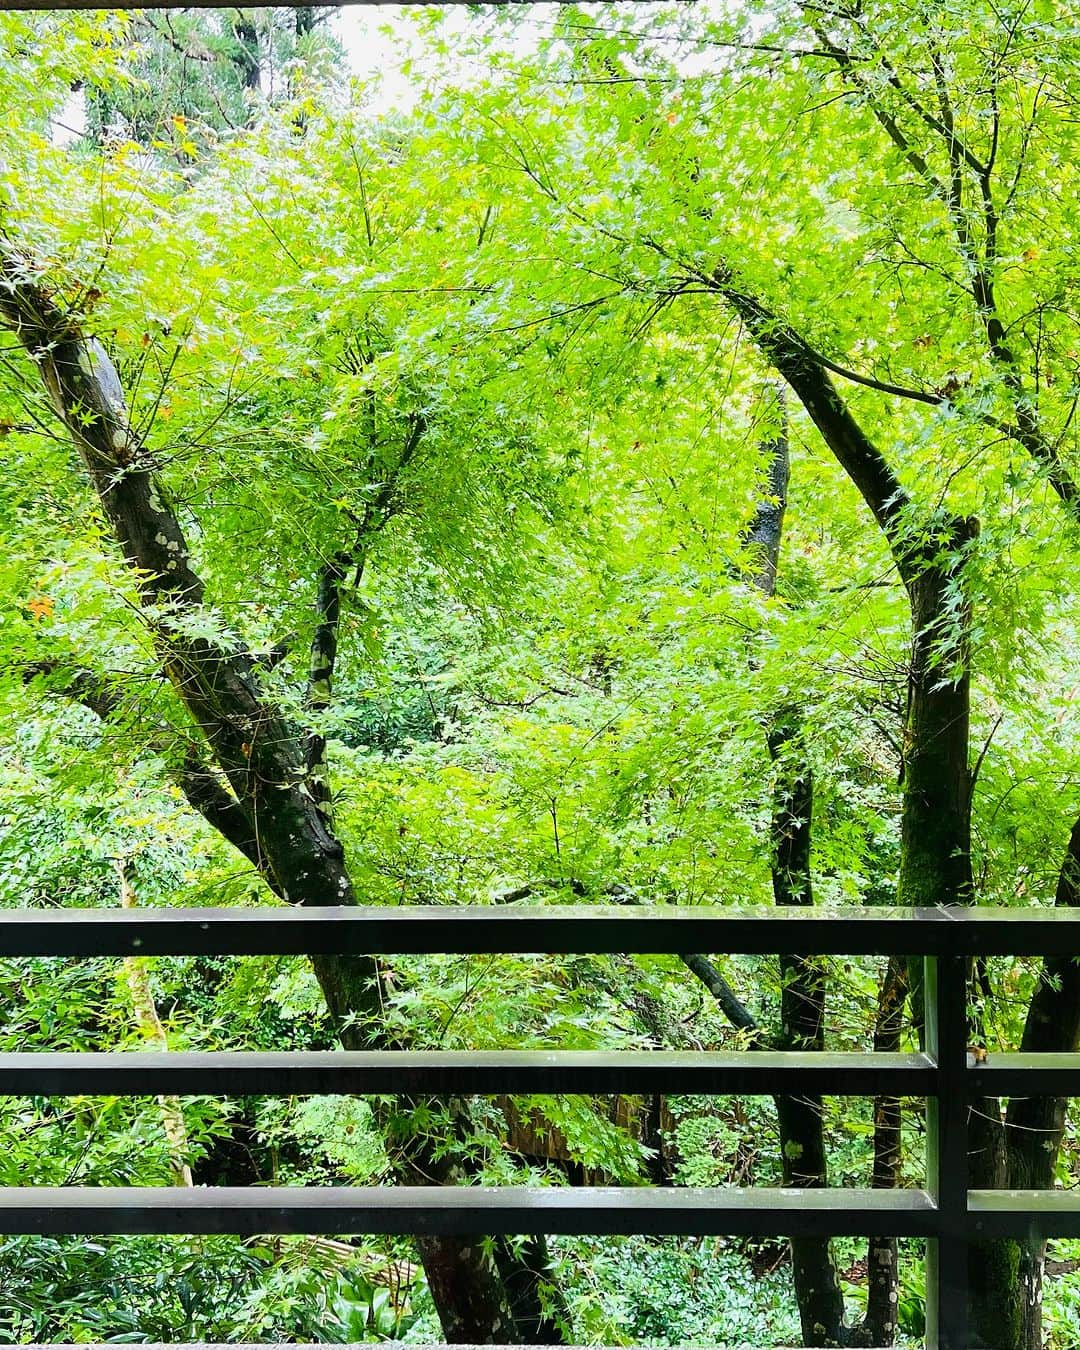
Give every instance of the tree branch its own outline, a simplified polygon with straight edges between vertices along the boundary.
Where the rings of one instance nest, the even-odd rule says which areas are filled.
[[[902,515],[909,502],[908,495],[879,449],[855,420],[816,354],[801,337],[762,302],[738,286],[733,271],[723,263],[711,273],[698,276],[729,303],[743,321],[760,350],[792,388],[840,464],[862,496],[885,535],[903,579],[908,584],[916,571],[912,544],[904,529]]]
[[[990,146],[985,163],[974,154],[958,133],[944,68],[936,51],[931,60],[940,113],[935,117],[905,87],[881,51],[877,51],[890,85],[930,130],[943,139],[949,163],[949,180],[947,185],[932,172],[925,156],[916,149],[859,71],[850,52],[830,40],[815,26],[813,30],[829,51],[853,89],[859,90],[880,125],[916,172],[945,206],[962,255],[971,273],[973,294],[991,357],[1000,369],[1015,410],[1016,428],[990,423],[1019,443],[1040,468],[1072,519],[1080,523],[1080,485],[1062,462],[1056,444],[1045,434],[1024,383],[1018,361],[1008,343],[995,291],[1000,216],[993,188],[993,174],[1000,142],[1000,112],[998,107],[996,66],[990,88],[992,123]],[[982,237],[981,248],[973,234],[964,202],[965,170],[973,176],[981,204]],[[1013,199],[1030,133],[1030,124],[1025,126],[1016,178],[1006,200]],[[819,357],[822,364],[842,376],[868,382]],[[946,402],[941,396],[922,395],[922,402]],[[907,390],[905,396],[919,398],[919,393]],[[1008,35],[1010,44],[1015,34],[1015,25]]]
[[[718,968],[705,955],[680,953],[678,957],[700,981],[717,1002],[724,1014],[735,1028],[751,1034],[751,1045],[756,1049],[767,1048],[756,1020],[738,997]],[[539,890],[569,890],[576,896],[584,898],[590,894],[588,888],[577,879],[565,881],[547,877],[534,883],[527,883],[495,896],[496,903],[514,903],[530,898]],[[629,889],[620,883],[615,883],[605,888],[604,896],[620,904],[636,904],[640,903]]]
[[[324,713],[330,706],[338,653],[342,592],[349,575],[353,573],[353,587],[359,584],[366,562],[370,538],[386,525],[396,511],[395,496],[401,475],[415,456],[427,424],[419,413],[408,418],[406,434],[396,464],[386,474],[378,492],[365,506],[351,546],[334,554],[320,569],[316,593],[316,621],[310,648],[307,702],[309,710],[316,714]],[[305,748],[305,769],[313,799],[328,821],[332,820],[329,774],[326,759],[326,736],[320,731],[312,728],[307,734]]]
[[[786,423],[787,417],[783,383],[777,382],[775,393],[781,424],[775,439],[767,442],[763,448],[768,457],[765,494],[760,501],[746,536],[746,544],[756,552],[757,570],[753,580],[755,585],[764,595],[771,596],[775,591],[783,524],[787,503],[789,475],[789,460]]]
[[[759,1050],[767,1048],[759,1024],[742,1002],[716,966],[705,955],[680,953],[679,958],[690,971],[697,977],[712,996],[727,1019],[736,1029],[748,1033],[748,1043],[751,1049]]]
[[[224,785],[212,769],[203,762],[192,747],[185,756],[176,780],[190,805],[258,870],[262,870],[264,861],[261,855],[258,837],[240,803]]]
[[[850,84],[865,100],[875,118],[912,168],[930,187],[933,192],[944,200],[947,194],[947,189],[934,173],[924,156],[911,143],[894,116],[873,97],[869,84],[857,69],[855,61],[850,52],[832,40],[820,26],[812,25],[814,32],[826,53],[834,60]],[[895,83],[895,76],[889,83]]]
[[[48,678],[50,692],[58,693],[85,707],[103,721],[110,719],[120,709],[121,701],[108,680],[85,669],[69,670],[53,662],[40,661],[27,664],[22,670],[22,678],[25,685],[38,678]]]
[[[0,251],[0,320],[15,333],[40,373],[53,406],[78,449],[116,537],[130,564],[139,570],[139,585],[145,602],[194,605],[202,602],[203,585],[190,567],[188,547],[178,523],[130,427],[122,389],[114,367],[100,341],[83,333],[75,315],[63,309],[27,259]]]

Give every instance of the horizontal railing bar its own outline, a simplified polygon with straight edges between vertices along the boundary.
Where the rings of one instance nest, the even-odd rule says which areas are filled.
[[[197,1095],[418,1093],[713,1094],[827,1093],[835,1096],[888,1094],[925,1096],[932,1092],[936,1071],[932,1061],[923,1054],[889,1054],[772,1052],[718,1053],[673,1052],[489,1051],[440,1052],[195,1052],[25,1053],[0,1055],[0,1094],[45,1096],[190,1094]]]
[[[976,1237],[1080,1237],[1080,1192],[1058,1190],[1022,1190],[1014,1191],[974,1190],[969,1192],[968,1207],[971,1234]]]
[[[0,1188],[0,1232],[81,1235],[114,1233],[249,1234],[264,1233],[442,1235],[569,1234],[579,1235],[926,1236],[933,1231],[937,1215],[930,1197],[923,1190],[614,1188],[349,1187],[205,1188],[164,1187],[160,1188]]]
[[[1080,913],[1065,909],[1021,910],[968,907],[925,909],[850,907],[819,908],[717,907],[466,906],[381,908],[354,907],[225,909],[69,909],[0,911],[0,956],[253,955],[265,954],[606,953],[676,953],[693,951],[768,954],[784,951],[827,954],[914,955],[1042,955],[1080,948]]]
[[[0,1234],[36,1233],[62,1235],[162,1233],[191,1234],[220,1233],[373,1234],[513,1234],[538,1232],[581,1235],[884,1236],[934,1236],[942,1217],[924,1190],[732,1188],[526,1188],[440,1187],[54,1188],[0,1187]],[[976,1191],[969,1192],[969,1232],[980,1237],[1015,1236],[1080,1237],[1080,1193],[1068,1191]]]
[[[1080,1054],[1029,1054],[992,1052],[986,1061],[969,1069],[967,1077],[969,1096],[1030,1096],[1047,1095],[1080,1097]]]

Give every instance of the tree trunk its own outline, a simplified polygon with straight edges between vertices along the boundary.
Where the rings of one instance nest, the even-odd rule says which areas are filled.
[[[768,739],[770,756],[781,766],[772,819],[774,896],[777,905],[813,905],[810,863],[813,794],[812,776],[792,712],[777,717]],[[804,1342],[813,1347],[842,1345],[845,1339],[843,1298],[829,1240],[794,1236],[791,1240],[794,1282]],[[784,953],[779,957],[781,980],[781,1049],[814,1053],[824,1049],[825,980],[820,959]],[[781,1095],[776,1098],[784,1186],[816,1188],[829,1185],[821,1097]]]
[[[964,604],[956,605],[966,548],[977,535],[977,521],[956,520],[929,540],[923,560],[915,554],[913,575],[907,584],[911,605],[913,635],[908,684],[908,710],[904,734],[901,860],[898,902],[909,907],[970,903],[973,897],[970,851],[971,780],[968,768],[970,681],[970,662],[967,641],[969,618]]]
[[[767,749],[777,774],[770,828],[770,866],[776,905],[813,905],[811,847],[813,783],[795,709],[777,711],[767,732]],[[842,1293],[829,1239],[802,1237],[790,1239],[794,1285],[805,1345],[818,1347],[847,1344]],[[762,447],[768,455],[767,489],[744,540],[751,555],[753,585],[767,597],[775,592],[789,477],[789,448],[782,386],[776,393],[781,425],[774,439]],[[826,1187],[828,1180],[821,1097],[775,1095],[783,1184],[801,1187]],[[795,954],[780,954],[782,1032],[772,1047],[813,1052],[824,1048],[825,981],[820,961]],[[733,1026],[746,1033],[749,1045],[760,1050],[769,1046],[756,1021],[706,955],[682,953],[681,959],[714,997]]]
[[[560,1345],[565,1337],[557,1320],[542,1314],[540,1289],[548,1275],[546,1249],[542,1236],[527,1240],[519,1251],[504,1237],[489,1243],[480,1238],[417,1237],[416,1242],[444,1334],[449,1343],[514,1344],[529,1341]],[[409,1186],[466,1184],[476,1176],[477,1164],[448,1145],[456,1141],[466,1146],[473,1132],[469,1104],[459,1097],[428,1102],[400,1096],[388,1104],[376,1104],[376,1116],[381,1128],[396,1183]],[[382,1005],[381,974],[377,960],[367,957],[314,956],[313,965],[330,1012],[341,1024],[340,1039],[347,1050],[402,1048],[388,1041],[378,1019]],[[445,1130],[437,1135],[409,1127],[410,1114],[422,1106],[433,1110],[446,1121]]]
[[[964,904],[973,901],[970,849],[969,696],[968,609],[963,596],[965,558],[977,534],[977,521],[920,513],[890,464],[847,407],[817,353],[779,315],[741,287],[735,269],[723,261],[708,273],[690,267],[694,279],[717,292],[742,319],[757,346],[793,389],[841,467],[862,496],[887,541],[911,602],[913,641],[905,725],[901,863],[897,898],[904,905]],[[1011,1101],[1004,1121],[997,1100],[971,1103],[969,1183],[982,1187],[1050,1185],[1060,1144],[1064,1105],[1050,1098]],[[974,1246],[970,1269],[972,1342],[1000,1350],[1039,1350],[1042,1246],[1001,1242]],[[1023,1047],[1047,1051],[1073,1051],[1080,1033],[1080,968],[1074,960],[1047,961],[1025,1025]],[[1030,404],[1016,408],[1025,446],[1048,471],[1050,482],[1075,519],[1079,493],[1030,415]],[[1080,825],[1074,828],[1058,888],[1058,903],[1075,904],[1080,900]],[[911,1003],[918,1021],[921,1001],[921,961],[911,967]],[[998,350],[994,359],[1012,361],[1008,351]]]
[[[962,597],[964,561],[977,533],[976,521],[955,519],[932,535],[924,549],[912,551],[905,580],[911,603],[913,631],[904,744],[901,864],[898,891],[901,905],[930,906],[968,904],[974,899],[970,855],[970,805],[972,782],[968,764],[970,697],[969,611]],[[1016,1321],[1014,1272],[1001,1262],[1008,1254],[1001,1243],[973,1244],[969,1273],[971,1346],[989,1345]],[[999,1101],[984,1097],[969,1108],[969,1185],[990,1188],[1003,1186],[1006,1176],[1004,1135]],[[921,992],[921,962],[913,985]]]
[[[1045,1242],[1027,1238],[982,1244],[975,1252],[972,1275],[977,1282],[978,1333],[990,1350],[1042,1350],[1042,1297]],[[1055,1166],[1064,1131],[1067,1098],[1031,1096],[1011,1099],[1002,1127],[996,1131],[992,1168],[975,1167],[979,1185],[991,1188],[1052,1189]],[[1075,1052],[1080,1040],[1080,963],[1069,955],[1046,958],[1027,1015],[1020,1048],[1024,1054]],[[1080,823],[1074,823],[1058,879],[1055,903],[1062,906],[1080,904]]]
[[[734,269],[723,263],[701,279],[718,291],[742,318],[755,342],[796,394],[835,457],[862,496],[887,542],[911,604],[912,644],[905,723],[901,861],[897,900],[904,905],[959,904],[972,900],[970,853],[970,778],[968,767],[970,664],[968,645],[969,618],[963,594],[963,566],[978,529],[975,520],[918,516],[911,499],[889,463],[849,410],[813,349],[775,313],[739,286]],[[917,1005],[919,982],[912,982]]]
[[[885,1347],[894,1345],[898,1325],[898,1244],[894,1237],[869,1238],[867,1262],[867,1311],[857,1336],[857,1343],[870,1347]],[[874,1138],[871,1186],[876,1189],[896,1189],[901,1178],[901,1101],[898,1097],[880,1096],[874,1100]],[[907,992],[907,967],[903,958],[891,957],[880,988],[873,1044],[874,1053],[895,1053],[900,1048]]]
[[[235,46],[229,56],[237,70],[242,87],[247,90],[254,92],[259,90],[261,81],[261,59],[259,37],[254,17],[249,11],[237,10],[232,23],[232,30]]]
[[[767,737],[768,753],[777,773],[771,824],[771,874],[776,905],[813,905],[811,862],[813,781],[795,709],[787,708],[775,713]],[[845,1340],[843,1298],[829,1240],[798,1236],[791,1239],[793,1277],[804,1341],[807,1346],[837,1346]],[[766,490],[746,537],[754,556],[754,585],[768,597],[775,592],[790,472],[789,445],[782,385],[775,391],[780,424],[775,438],[763,448],[769,453]],[[800,1187],[825,1187],[829,1184],[821,1097],[781,1095],[775,1097],[784,1185]],[[812,1052],[823,1051],[826,986],[820,959],[782,953],[779,958],[781,985],[781,1049]]]

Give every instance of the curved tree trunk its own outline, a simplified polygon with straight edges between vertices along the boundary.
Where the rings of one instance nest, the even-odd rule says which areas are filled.
[[[784,320],[741,286],[734,268],[723,262],[708,273],[695,272],[696,278],[718,292],[741,318],[754,342],[792,389],[836,459],[862,497],[887,542],[910,602],[912,641],[905,722],[899,903],[906,905],[964,904],[973,898],[970,853],[971,779],[968,766],[970,681],[969,618],[965,596],[964,566],[978,532],[977,521],[919,512],[889,462],[847,407],[817,354]]]

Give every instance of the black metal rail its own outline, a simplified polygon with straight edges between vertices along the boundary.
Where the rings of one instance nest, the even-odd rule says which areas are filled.
[[[909,1095],[927,1098],[928,1141],[926,1189],[400,1188],[0,1188],[0,1233],[213,1233],[579,1234],[886,1235],[927,1238],[928,1350],[967,1350],[967,1255],[970,1242],[989,1237],[1080,1236],[1080,1197],[1071,1192],[970,1192],[967,1185],[967,1104],[981,1095],[1080,1095],[1080,1055],[994,1055],[985,1063],[970,1063],[966,1047],[966,957],[1080,953],[1080,914],[1054,910],[987,910],[631,908],[478,907],[413,909],[107,910],[6,911],[0,914],[0,957],[377,953],[808,953],[924,956],[926,966],[927,1050],[925,1054],[582,1052],[569,1051],[33,1054],[0,1055],[0,1092],[9,1094],[598,1093]]]
[[[817,954],[944,956],[993,955],[1020,956],[1053,954],[1072,949],[1080,932],[1077,916],[1067,910],[850,907],[815,908],[570,906],[529,907],[503,906],[351,908],[11,910],[0,921],[0,956],[60,956],[333,954],[352,951],[370,954],[641,953],[718,952],[768,954],[784,951]]]
[[[23,1095],[99,1094],[110,1095],[431,1094],[745,1094],[769,1095],[782,1074],[786,1091],[834,1095],[871,1095],[886,1091],[897,1095],[928,1096],[936,1079],[933,1061],[922,1054],[824,1054],[812,1056],[788,1052],[735,1054],[646,1052],[605,1053],[544,1051],[402,1052],[179,1052],[0,1054],[0,1093]]]

